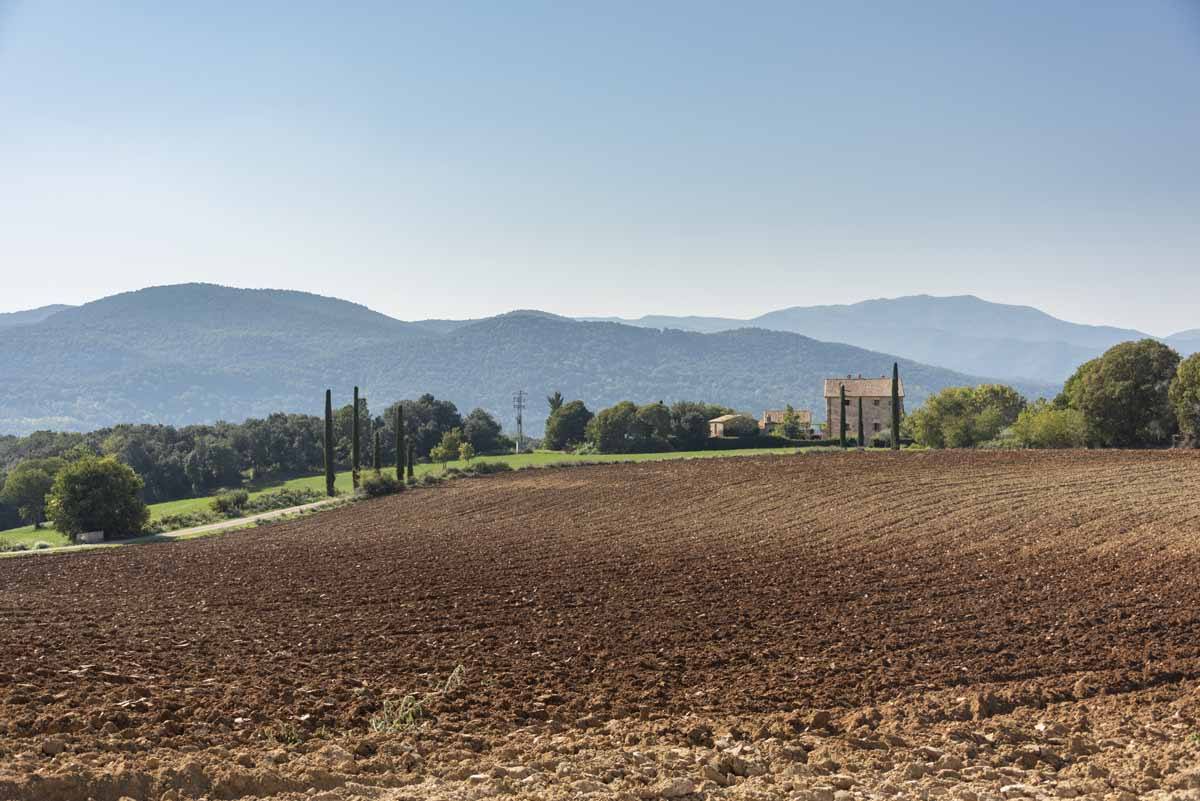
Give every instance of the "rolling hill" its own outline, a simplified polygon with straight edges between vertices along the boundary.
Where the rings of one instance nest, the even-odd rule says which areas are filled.
[[[1166,338],[1165,342],[1185,356],[1196,352],[1200,352],[1200,329],[1194,329],[1186,331],[1180,332]]]
[[[1150,336],[1137,330],[1069,323],[1031,307],[994,303],[970,295],[946,297],[918,296],[871,300],[853,304],[786,308],[744,320],[727,318],[650,316],[622,322],[640,326],[714,332],[749,326],[797,333],[823,340],[844,342],[862,347],[896,353],[909,358],[963,372],[1059,384],[1080,364],[1119,342]],[[1177,346],[1189,353],[1200,347],[1200,334],[1193,332],[1194,339],[1179,339]]]
[[[322,390],[332,386],[342,404],[356,382],[375,405],[429,391],[466,409],[480,405],[508,422],[513,391],[523,387],[535,399],[527,417],[531,432],[539,431],[545,410],[540,397],[557,389],[596,408],[627,398],[642,401],[693,398],[725,403],[753,413],[786,403],[811,408],[821,418],[821,378],[850,373],[885,374],[894,356],[784,332],[747,328],[711,334],[572,320],[532,310],[443,327],[402,322],[353,303],[298,292],[236,289],[194,284],[153,288],[110,297],[53,315],[39,323],[0,330],[0,433],[22,433],[43,427],[85,429],[120,422],[193,422],[244,418],[280,410],[320,413]],[[940,388],[981,380],[971,376],[901,358],[910,407]],[[1051,393],[1056,388],[1027,381],[1018,386],[1029,394]]]
[[[38,323],[61,311],[69,309],[74,307],[62,304],[55,304],[32,309],[6,313],[0,313],[0,328],[4,328]]]

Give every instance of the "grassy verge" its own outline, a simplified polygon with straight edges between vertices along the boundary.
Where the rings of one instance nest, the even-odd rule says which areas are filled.
[[[764,455],[786,455],[811,449],[805,448],[760,448],[756,449],[714,451],[695,451],[637,454],[601,454],[577,455],[563,452],[539,451],[528,453],[477,457],[473,463],[503,461],[515,469],[546,467],[572,463],[637,462],[695,458],[709,458]],[[48,525],[37,532],[30,526],[0,531],[0,546],[24,544],[31,548],[38,542],[45,542],[55,547],[68,544],[66,537]],[[306,488],[324,493],[324,475],[320,474],[287,480],[259,482],[249,486],[251,499],[282,488],[298,489]],[[157,520],[168,515],[183,515],[210,509],[212,496],[178,500],[150,505],[151,521]],[[352,485],[350,470],[337,473],[335,487],[342,493],[349,493]],[[442,472],[442,465],[418,464],[415,469],[416,476]],[[467,464],[458,460],[446,463],[448,467],[464,468]]]

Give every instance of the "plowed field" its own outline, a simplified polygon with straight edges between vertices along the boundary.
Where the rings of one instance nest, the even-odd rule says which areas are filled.
[[[738,458],[540,470],[466,480],[214,539],[76,555],[0,560],[0,798],[133,799],[292,797],[319,787],[330,798],[480,797],[490,795],[752,798],[912,796],[982,797],[1200,795],[1200,492],[1200,457],[1172,452],[973,453],[943,452]],[[410,693],[422,702],[417,714],[401,719],[396,702]]]

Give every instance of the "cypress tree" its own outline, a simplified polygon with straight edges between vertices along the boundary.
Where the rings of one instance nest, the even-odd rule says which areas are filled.
[[[352,439],[352,484],[356,490],[359,486],[360,450],[359,394],[359,388],[355,385],[353,394]]]
[[[331,390],[327,389],[325,399],[324,442],[324,456],[325,478],[327,495],[332,497],[336,494],[335,485],[334,444],[333,440],[334,434]]]
[[[415,443],[410,441],[408,445],[408,458],[406,464],[406,470],[407,480],[410,482],[415,479],[414,466],[416,459],[416,448]]]
[[[844,384],[840,385],[839,402],[839,435],[840,445],[843,449],[847,447],[847,424],[845,412],[846,404],[846,396]]]
[[[373,469],[378,474],[381,470],[382,466],[381,451],[381,439],[380,432],[377,428],[374,432],[373,445]]]
[[[899,385],[898,363],[894,361],[891,389],[891,396],[892,406],[891,410],[892,430],[891,446],[893,450],[900,450],[900,431],[901,421],[900,408]]]
[[[395,421],[396,467],[396,477],[397,481],[404,481],[404,467],[406,459],[405,432],[404,434],[402,405],[398,403],[396,409]]]
[[[865,447],[865,432],[863,416],[863,399],[860,394],[858,401],[858,418],[857,443],[860,448]]]

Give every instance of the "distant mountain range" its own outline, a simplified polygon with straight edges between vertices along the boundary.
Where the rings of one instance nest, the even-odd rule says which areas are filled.
[[[529,432],[539,433],[546,409],[542,397],[556,390],[595,409],[625,399],[640,401],[695,399],[724,403],[754,414],[789,403],[823,417],[820,380],[831,375],[888,373],[902,341],[884,337],[866,348],[780,331],[743,327],[712,333],[574,320],[538,311],[514,312],[480,320],[403,322],[346,301],[292,291],[236,289],[200,284],[148,288],[57,311],[36,321],[0,328],[0,433],[23,433],[40,428],[88,429],[118,422],[183,423],[243,418],[278,411],[321,413],[323,389],[333,387],[338,404],[348,402],[352,385],[360,385],[376,411],[395,399],[430,392],[453,401],[465,411],[479,405],[511,423],[511,394],[525,388],[532,400],[526,419]],[[900,357],[910,409],[943,387],[983,382],[979,377]],[[1058,386],[1036,381],[1016,381],[1016,386],[1028,395],[1053,394]]]
[[[59,312],[73,307],[61,304],[55,304],[28,310],[8,313],[0,313],[0,329],[15,326],[37,323]]]
[[[946,297],[922,295],[890,299],[869,300],[854,304],[786,308],[749,319],[653,316],[634,319],[602,318],[616,322],[652,328],[669,328],[714,333],[748,326],[797,333],[823,340],[841,342],[902,355],[909,358],[963,372],[1039,382],[1061,383],[1082,363],[1121,341],[1145,338],[1150,335],[1132,329],[1078,324],[1060,320],[1032,307],[992,303],[970,295]],[[1187,355],[1200,349],[1200,329],[1167,337],[1164,341]]]
[[[1182,354],[1187,355],[1200,351],[1200,329],[1191,329],[1193,330],[1183,331],[1166,338],[1165,342],[1170,345]]]

